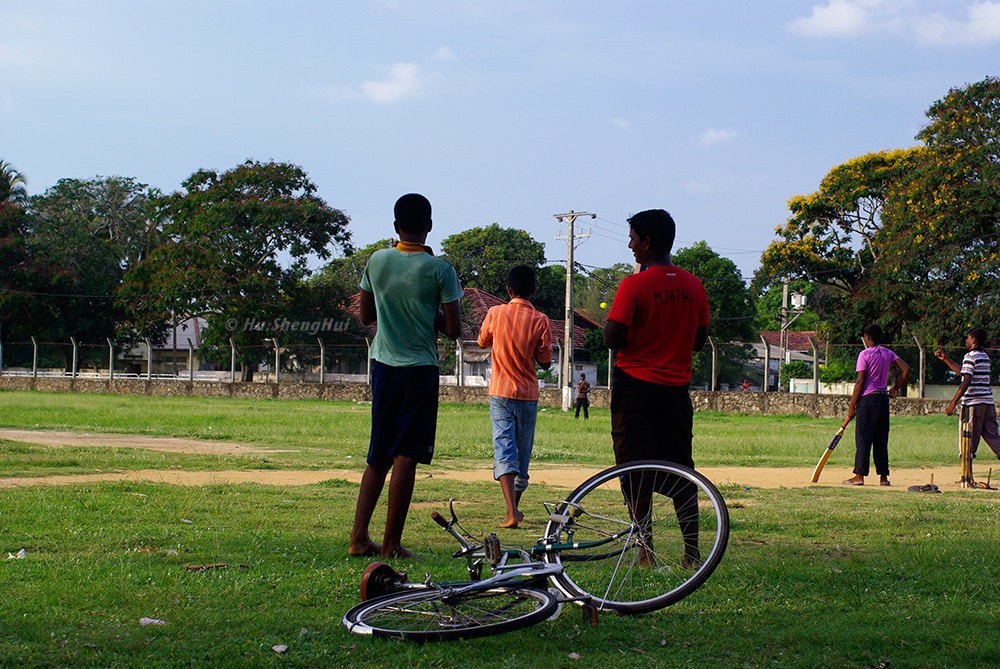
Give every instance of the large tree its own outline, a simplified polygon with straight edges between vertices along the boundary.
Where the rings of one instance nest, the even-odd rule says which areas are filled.
[[[28,203],[27,183],[25,177],[10,164],[0,159],[0,203],[6,203],[23,206]]]
[[[828,286],[817,303],[832,343],[854,342],[865,323],[880,322],[889,340],[914,334],[928,342],[959,343],[970,323],[990,326],[1000,315],[995,299],[1000,287],[1000,79],[989,78],[981,82],[952,90],[927,110],[928,125],[916,136],[924,145],[910,149],[867,155],[832,169],[816,194],[790,200],[791,217],[762,257],[754,286],[761,291],[778,279],[799,277]]]
[[[46,315],[45,323],[34,333],[47,341],[64,342],[73,337],[82,342],[104,344],[105,338],[113,338],[128,318],[113,297],[125,275],[158,240],[153,203],[159,196],[159,192],[131,178],[115,176],[87,180],[65,179],[30,200],[31,228],[29,247],[32,254],[50,270],[46,275],[44,295],[38,297],[37,310]]]
[[[443,240],[441,249],[444,256],[455,268],[463,287],[475,287],[502,298],[506,296],[505,284],[506,274],[513,265],[524,264],[536,269],[545,262],[544,247],[523,230],[504,228],[495,223],[483,228],[473,228],[450,236]]]
[[[702,281],[708,296],[711,318],[709,334],[716,344],[726,344],[725,350],[718,352],[717,379],[734,387],[746,375],[745,364],[750,358],[752,347],[745,343],[753,341],[756,336],[753,324],[756,316],[756,311],[747,286],[738,267],[732,261],[717,254],[703,240],[687,248],[680,249],[673,254],[672,259],[675,265],[692,273]],[[707,346],[696,355],[693,364],[693,383],[711,383],[711,349]]]
[[[316,195],[316,187],[300,167],[285,163],[249,161],[224,173],[200,169],[182,184],[184,190],[161,200],[159,208],[166,242],[152,251],[127,277],[121,294],[136,311],[146,316],[137,323],[141,331],[174,315],[207,317],[217,337],[232,337],[241,350],[257,352],[259,360],[265,358],[264,340],[273,337],[266,329],[228,327],[223,324],[267,323],[288,313],[289,304],[308,272],[306,263],[309,257],[329,258],[335,248],[351,253],[349,219],[344,212],[334,209]]]
[[[889,286],[903,286],[906,290],[889,304],[891,318],[906,323],[909,329],[928,340],[944,337],[949,343],[960,344],[970,324],[996,329],[1000,314],[997,297],[1000,292],[1000,79],[992,77],[951,91],[927,110],[928,123],[916,136],[926,144],[916,169],[910,170],[886,199],[884,256],[872,278],[873,290],[884,296]]]
[[[372,254],[381,249],[390,248],[393,240],[383,239],[342,257],[331,260],[317,271],[310,279],[310,283],[339,286],[348,295],[358,292],[364,270]]]

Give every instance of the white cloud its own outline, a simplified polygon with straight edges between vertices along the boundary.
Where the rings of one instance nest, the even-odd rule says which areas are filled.
[[[630,122],[626,119],[618,117],[614,118],[608,119],[607,123],[615,126],[625,131],[630,131],[632,126]]]
[[[421,81],[421,69],[419,65],[412,63],[396,63],[390,67],[388,80],[382,81],[367,81],[362,84],[362,90],[364,94],[376,103],[385,104],[393,104],[416,93],[420,89]]]
[[[787,25],[791,31],[805,36],[837,36],[844,37],[853,36],[867,31],[871,26],[871,16],[870,7],[865,6],[872,4],[861,0],[829,0],[828,4],[813,6],[811,16],[796,18]]]
[[[702,146],[706,146],[733,141],[741,135],[733,129],[724,129],[710,128],[700,133],[699,140]]]
[[[697,194],[706,194],[712,191],[711,185],[706,183],[692,180],[687,180],[683,185],[684,189],[690,193]]]
[[[431,61],[453,61],[457,59],[455,52],[449,46],[445,46],[438,49],[430,58]]]
[[[922,44],[938,46],[984,44],[1000,41],[1000,1],[987,0],[965,4],[950,3],[949,12],[931,10],[931,6],[937,7],[942,4],[918,0],[828,0],[825,4],[813,6],[810,16],[793,19],[786,26],[791,32],[808,37],[854,37],[865,34],[893,34],[915,39]]]

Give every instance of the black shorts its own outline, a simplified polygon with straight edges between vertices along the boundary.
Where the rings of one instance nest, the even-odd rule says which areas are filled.
[[[661,460],[693,468],[692,448],[693,430],[693,409],[688,386],[666,386],[637,379],[616,368],[612,388],[611,404],[612,424],[612,437],[616,464],[644,460]]]
[[[439,389],[439,370],[438,366],[394,367],[372,360],[372,424],[370,444],[367,460],[368,464],[378,469],[387,469],[398,455],[410,457],[422,464],[429,464],[432,460],[435,439]]]

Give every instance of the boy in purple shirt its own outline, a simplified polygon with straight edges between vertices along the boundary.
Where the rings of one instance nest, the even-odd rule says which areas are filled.
[[[877,324],[870,324],[864,328],[862,339],[866,348],[859,354],[856,367],[857,377],[848,409],[848,419],[856,417],[856,450],[854,476],[844,481],[846,485],[863,485],[865,476],[869,475],[869,455],[874,459],[876,471],[880,476],[880,486],[890,486],[887,448],[889,431],[889,398],[898,396],[900,390],[905,386],[910,370],[909,366],[888,349],[881,346],[882,330]],[[886,390],[889,372],[895,366],[901,374],[891,389]]]

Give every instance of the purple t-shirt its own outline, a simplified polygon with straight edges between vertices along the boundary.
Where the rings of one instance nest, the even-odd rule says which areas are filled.
[[[876,345],[865,349],[859,354],[855,371],[867,371],[862,393],[863,396],[876,392],[882,392],[886,391],[888,376],[892,363],[899,357],[890,350],[879,345]]]

